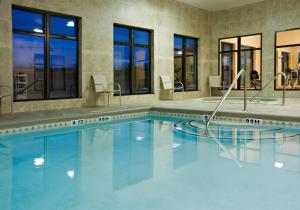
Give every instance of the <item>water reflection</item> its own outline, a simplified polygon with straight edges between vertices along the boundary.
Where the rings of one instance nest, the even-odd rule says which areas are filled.
[[[197,136],[197,141],[179,134],[172,131],[172,121],[155,120],[143,120],[104,126],[94,125],[62,131],[50,131],[46,133],[38,133],[7,137],[0,139],[0,210],[45,209],[125,209],[138,210],[142,205],[144,209],[181,209],[185,206],[189,209],[198,209],[197,198],[203,198],[200,203],[209,209],[217,209],[210,206],[215,197],[221,198],[226,194],[225,204],[229,200],[245,194],[247,198],[241,197],[240,201],[246,202],[250,195],[257,193],[257,186],[262,185],[262,193],[268,195],[270,189],[275,192],[276,199],[280,199],[281,192],[297,194],[300,186],[294,181],[299,179],[300,159],[300,139],[297,135],[297,129],[291,130],[284,129],[270,132],[254,130],[245,132],[235,129],[225,132],[221,130],[215,133],[218,138],[232,136],[232,140],[218,141]],[[275,141],[268,141],[258,140],[267,137],[272,137]],[[241,186],[233,191],[231,186]],[[250,137],[257,140],[242,140]],[[236,162],[240,163],[244,167],[238,167]],[[295,199],[289,196],[292,204]],[[252,201],[249,206],[258,204]],[[221,199],[215,202],[223,204]]]
[[[118,126],[121,132],[114,132],[113,135],[113,189],[118,190],[138,183],[148,179],[152,178],[153,174],[153,140],[152,135],[147,135],[153,133],[153,130],[151,121],[143,121],[134,123],[133,125],[129,127],[128,124],[122,124]]]

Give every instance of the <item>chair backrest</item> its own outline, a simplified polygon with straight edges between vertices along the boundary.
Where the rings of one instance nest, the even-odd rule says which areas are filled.
[[[173,89],[173,83],[170,77],[165,75],[161,75],[160,77],[163,85],[163,89],[165,90],[169,90]]]
[[[221,76],[209,76],[209,87],[213,87],[217,88],[221,87]]]
[[[98,93],[105,92],[103,91],[107,90],[108,86],[107,80],[105,76],[100,74],[93,74],[92,76],[95,88],[95,92]]]

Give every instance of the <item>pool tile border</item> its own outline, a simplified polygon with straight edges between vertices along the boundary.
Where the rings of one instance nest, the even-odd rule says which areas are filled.
[[[112,114],[107,116],[105,115],[99,115],[98,117],[94,117],[85,119],[77,119],[57,122],[49,123],[44,123],[35,125],[25,126],[14,128],[0,129],[0,136],[5,135],[15,134],[21,132],[28,132],[53,129],[68,127],[72,127],[90,124],[97,123],[105,123],[118,120],[132,119],[152,116],[167,117],[174,117],[190,119],[194,120],[203,118],[209,115],[202,114],[184,113],[180,113],[173,111],[168,112],[162,111],[143,111],[139,112],[116,114]],[[273,120],[260,119],[260,125],[266,125],[285,126],[300,127],[300,122],[285,121]],[[215,120],[229,122],[246,123],[247,117],[235,117],[221,116],[217,116]]]

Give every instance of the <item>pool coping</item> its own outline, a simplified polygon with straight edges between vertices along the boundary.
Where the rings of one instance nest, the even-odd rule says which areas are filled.
[[[4,127],[0,127],[0,135],[15,134],[14,133],[36,131],[46,129],[53,129],[63,127],[69,127],[83,125],[93,123],[98,123],[116,120],[127,119],[151,116],[178,117],[182,118],[197,119],[203,117],[207,117],[212,113],[210,111],[190,109],[168,108],[151,106],[147,107],[134,107],[123,109],[118,108],[115,110],[103,110],[99,109],[85,113],[83,112],[74,114],[54,116],[47,118],[34,119],[20,122],[14,122],[14,120],[8,120]],[[276,115],[253,113],[230,112],[220,111],[215,120],[224,121],[230,121],[251,124],[282,125],[287,126],[300,126],[300,117]],[[2,121],[0,125],[4,125]]]

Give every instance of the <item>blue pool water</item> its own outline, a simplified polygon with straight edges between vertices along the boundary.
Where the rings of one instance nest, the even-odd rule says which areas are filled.
[[[300,129],[274,126],[250,126],[231,124],[211,124],[210,133],[205,133],[204,124],[199,121],[191,121],[183,119],[151,117],[142,119],[112,123],[104,125],[96,124],[73,128],[5,136],[0,137],[0,210],[7,210],[103,210],[242,210],[300,210]]]

